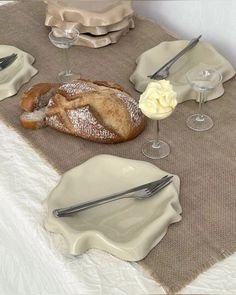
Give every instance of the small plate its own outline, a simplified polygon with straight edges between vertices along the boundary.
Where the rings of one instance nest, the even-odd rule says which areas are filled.
[[[131,28],[134,28],[134,23],[132,19],[131,19],[126,27],[123,28],[117,31],[109,32],[107,34],[103,35],[97,35],[97,36],[89,34],[80,34],[78,40],[74,45],[84,46],[94,48],[100,48],[108,45],[113,43],[117,43],[120,39],[120,38],[128,33]],[[56,32],[58,29],[57,27],[53,27],[52,30]]]
[[[76,22],[67,22],[57,18],[53,16],[48,13],[46,13],[45,22],[45,26],[55,27],[66,30],[67,29],[72,30],[73,28],[77,29],[80,33],[81,34],[88,33],[94,36],[106,35],[107,34],[111,32],[119,31],[129,26],[130,28],[134,28],[134,21],[132,17],[132,15],[126,17],[119,22],[117,23],[106,26],[84,26],[83,24]]]
[[[54,1],[50,0],[44,0],[47,4],[47,13],[63,21],[70,22],[76,22],[81,24],[85,26],[105,26],[117,23],[128,16],[133,15],[132,0],[89,0],[91,1],[84,0],[80,1],[76,0],[67,1],[67,0]]]
[[[22,85],[27,82],[38,72],[32,65],[35,60],[33,56],[15,47],[7,45],[0,45],[0,57],[11,55],[13,53],[17,53],[17,59],[9,66],[0,72],[0,100],[12,96],[17,93],[17,92]]]
[[[235,75],[235,71],[229,62],[219,53],[216,50],[212,45],[206,42],[199,42],[196,46],[187,52],[175,63],[174,63],[170,69],[170,74],[167,79],[170,81],[177,93],[177,97],[178,103],[188,100],[198,100],[198,93],[192,90],[185,77],[187,72],[191,69],[197,66],[200,66],[208,68],[213,68],[219,71],[222,75],[222,83],[230,79]],[[188,44],[189,40],[178,40],[176,41],[169,41],[163,42],[141,54],[136,61],[137,65],[136,69],[130,77],[130,81],[135,85],[135,89],[140,92],[144,91],[148,83],[155,80],[150,79],[147,76],[152,74],[172,58]],[[207,95],[207,100],[211,100],[220,97],[224,92],[223,84],[221,84]]]
[[[59,233],[63,235],[68,244],[68,252],[73,255],[78,255],[92,248],[103,250],[108,252],[124,260],[131,261],[138,261],[145,257],[153,247],[159,243],[166,233],[169,225],[181,220],[181,208],[178,197],[179,191],[179,180],[178,176],[174,176],[172,183],[156,195],[146,200],[129,199],[125,199],[102,205],[67,217],[57,218],[53,216],[52,211],[56,208],[71,206],[77,203],[87,201],[113,193],[128,189],[160,178],[168,174],[148,162],[132,160],[108,155],[99,155],[92,158],[80,165],[70,170],[63,175],[59,183],[51,193],[45,202],[48,212],[45,222],[45,226],[48,231]]]

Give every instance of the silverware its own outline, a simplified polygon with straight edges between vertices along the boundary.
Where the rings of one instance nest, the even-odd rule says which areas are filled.
[[[157,80],[166,79],[169,75],[169,70],[172,65],[183,55],[188,51],[194,47],[195,47],[202,35],[201,35],[196,38],[192,39],[183,50],[182,50],[175,56],[165,64],[153,74],[147,77]]]
[[[1,63],[6,60],[7,60],[13,56],[14,54],[15,56],[14,52],[13,54],[6,56],[0,58],[0,63]]]
[[[55,217],[62,217],[91,208],[110,202],[118,200],[125,198],[131,198],[144,199],[152,196],[157,193],[172,182],[172,180],[173,176],[169,176],[167,175],[165,176],[159,180],[152,182],[121,192],[110,195],[102,198],[87,202],[81,203],[77,205],[71,206],[70,207],[54,209],[53,213]]]
[[[17,54],[12,54],[12,55],[5,57],[1,58],[0,63],[0,71],[6,68],[12,64],[17,58]]]

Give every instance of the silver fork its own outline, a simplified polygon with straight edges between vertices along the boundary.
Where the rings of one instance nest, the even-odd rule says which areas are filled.
[[[165,176],[159,180],[139,186],[128,190],[110,195],[102,198],[87,202],[81,203],[77,205],[71,206],[70,207],[54,209],[53,213],[55,217],[62,217],[67,216],[74,213],[82,211],[110,202],[126,198],[132,198],[143,199],[148,198],[152,196],[157,193],[172,182],[172,180],[173,176],[167,176],[168,175]]]
[[[0,60],[0,71],[6,68],[12,64],[17,58],[17,54],[14,53],[10,55],[2,58]]]
[[[196,38],[192,39],[183,50],[182,50],[175,56],[165,64],[153,74],[147,77],[157,80],[166,79],[169,75],[169,71],[172,65],[183,55],[188,51],[194,47],[198,43],[200,38],[201,38],[201,35]]]
[[[4,62],[3,61],[7,60],[13,56],[14,55],[16,54],[14,52],[13,54],[6,56],[0,58],[0,63]]]

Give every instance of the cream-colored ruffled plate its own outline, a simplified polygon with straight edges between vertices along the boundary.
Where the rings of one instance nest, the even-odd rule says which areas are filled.
[[[235,75],[235,71],[231,64],[208,43],[206,42],[199,42],[196,46],[179,59],[170,69],[170,74],[167,79],[171,81],[177,94],[177,99],[179,103],[188,100],[197,100],[198,96],[196,92],[192,90],[185,77],[187,72],[194,67],[199,66],[203,66],[207,68],[211,67],[219,70],[223,77],[222,82],[227,81]],[[152,74],[185,47],[189,41],[184,40],[163,42],[155,47],[150,49],[139,56],[136,61],[137,66],[134,72],[130,77],[130,81],[135,85],[135,89],[140,92],[144,91],[148,83],[153,80],[146,77]],[[210,100],[221,96],[224,92],[223,86],[221,83],[218,88],[208,94],[207,99]]]
[[[78,41],[76,41],[75,45],[86,46],[86,47],[97,48],[103,47],[113,43],[117,43],[120,39],[120,38],[128,33],[131,28],[134,28],[134,23],[132,19],[131,18],[128,24],[125,28],[124,28],[118,31],[110,32],[104,35],[101,35],[95,36],[88,34],[80,34],[79,37]],[[57,26],[52,28],[53,32],[58,36],[60,36],[60,32],[59,34]]]
[[[9,66],[0,72],[0,100],[12,96],[17,93],[17,92],[22,85],[30,80],[38,71],[32,65],[35,60],[33,56],[15,47],[7,45],[0,45],[0,57],[11,55],[13,53],[17,53],[17,59]]]
[[[89,249],[94,248],[106,251],[122,259],[129,261],[138,261],[145,257],[149,252],[165,235],[170,224],[181,220],[181,208],[178,197],[180,184],[178,176],[174,176],[173,183],[168,186],[156,195],[146,200],[124,199],[110,203],[78,213],[72,216],[57,218],[53,216],[52,211],[56,208],[65,207],[124,190],[152,181],[156,180],[168,174],[155,166],[147,162],[127,159],[109,155],[99,155],[90,159],[79,166],[70,170],[63,175],[59,183],[51,193],[45,202],[48,212],[45,222],[46,229],[52,232],[59,233],[63,235],[68,244],[68,252],[73,255],[78,255],[83,253]]]
[[[66,22],[56,18],[48,13],[46,13],[45,24],[47,26],[56,27],[62,29],[71,29],[75,28],[81,33],[89,33],[93,35],[104,35],[110,33],[110,32],[119,31],[129,26],[130,28],[134,28],[134,22],[132,18],[132,15],[125,18],[119,22],[117,23],[106,26],[99,26],[93,27],[95,26],[89,26],[87,27],[79,23],[75,22]]]
[[[47,10],[49,14],[63,21],[80,23],[85,26],[105,26],[120,22],[121,20],[130,15],[133,14],[132,4],[132,0],[89,0],[91,1],[84,0],[80,1],[76,0],[69,0],[71,1],[64,0],[56,1],[48,0],[44,0],[48,5]]]

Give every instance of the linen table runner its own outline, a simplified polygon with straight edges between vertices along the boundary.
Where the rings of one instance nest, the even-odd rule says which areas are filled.
[[[24,86],[16,96],[0,101],[0,116],[9,125],[13,127],[27,139],[29,143],[50,161],[55,168],[62,173],[95,155],[105,153],[133,159],[149,161],[162,169],[180,176],[181,184],[180,200],[183,210],[183,218],[181,222],[171,225],[165,237],[140,264],[169,292],[177,292],[203,271],[207,269],[216,262],[236,251],[236,237],[235,232],[236,216],[235,212],[236,198],[236,188],[235,184],[236,164],[236,78],[225,83],[225,96],[206,104],[206,110],[216,123],[210,131],[200,133],[194,132],[187,128],[185,124],[186,117],[197,109],[197,103],[190,101],[178,105],[173,115],[161,122],[160,127],[160,136],[171,144],[171,153],[167,158],[160,160],[149,160],[142,155],[141,146],[145,141],[155,136],[155,122],[148,121],[145,131],[135,139],[129,142],[113,145],[98,144],[58,132],[50,128],[46,128],[34,131],[22,128],[19,121],[19,117],[22,111],[19,106],[20,96],[24,90],[39,82],[54,82],[57,73],[63,68],[61,51],[50,43],[47,36],[48,28],[44,27],[45,5],[40,2],[28,2],[0,8],[0,29],[1,43],[15,46],[33,55],[36,59],[35,66],[40,72],[28,84]],[[112,80],[126,87],[136,99],[139,95],[128,80],[135,67],[135,60],[141,53],[163,41],[174,39],[158,25],[150,21],[137,18],[135,22],[136,28],[116,44],[104,48],[96,49],[81,47],[70,48],[70,57],[72,63],[84,78],[100,80]]]

